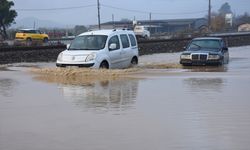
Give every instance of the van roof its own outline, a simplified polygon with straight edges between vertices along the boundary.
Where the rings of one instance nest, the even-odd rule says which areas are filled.
[[[21,29],[18,31],[26,31],[35,30],[37,29]]]
[[[122,30],[118,29],[120,30],[116,29],[111,29],[113,30],[101,30],[89,31],[81,34],[78,36],[89,35],[109,35],[116,32],[121,33],[133,33],[133,31],[132,30],[128,30],[124,29]]]

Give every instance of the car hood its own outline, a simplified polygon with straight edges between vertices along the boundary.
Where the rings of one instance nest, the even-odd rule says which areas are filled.
[[[194,49],[189,49],[191,50],[184,51],[183,54],[199,53],[203,53],[214,54],[219,54],[222,52],[218,49],[200,49],[202,50]]]
[[[98,51],[94,51],[90,50],[92,51],[88,50],[66,50],[62,52],[64,56],[65,55],[75,56],[80,55],[87,55],[92,54],[97,52]]]

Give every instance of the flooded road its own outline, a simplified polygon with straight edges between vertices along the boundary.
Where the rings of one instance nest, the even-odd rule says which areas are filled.
[[[85,69],[56,69],[53,63],[21,64],[9,65],[0,67],[0,150],[80,150],[84,149],[89,150],[167,150],[244,150],[249,149],[250,137],[250,60],[250,46],[230,48],[230,64],[219,67],[192,67],[182,68],[178,63],[179,53],[167,54],[158,54],[141,57],[139,67],[121,70],[96,71]]]

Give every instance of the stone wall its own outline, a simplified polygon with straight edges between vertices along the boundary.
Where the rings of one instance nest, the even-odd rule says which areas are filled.
[[[183,51],[183,49],[188,43],[191,39],[172,39],[170,40],[158,40],[144,41],[140,41],[139,44],[139,53],[140,55],[144,55],[156,53],[167,53],[178,52]]]
[[[241,46],[250,45],[250,35],[233,36],[232,35],[230,36],[222,36],[222,38],[224,38],[227,43],[229,47],[236,47]]]
[[[35,47],[16,47],[14,48],[8,47],[0,49],[0,64],[18,63],[21,62],[45,62],[56,61],[58,54],[66,48],[66,46],[59,45],[61,46],[49,47],[51,46]]]
[[[66,48],[66,46],[62,46],[55,47],[57,46],[51,47],[31,47],[21,48],[23,47],[15,48],[10,47],[8,48],[1,48],[0,46],[0,64],[16,63],[23,62],[52,62],[56,61],[58,54]],[[183,47],[185,47],[191,39],[172,39],[170,40],[151,40],[139,41],[139,53],[140,55],[144,55],[156,53],[165,53],[178,52],[183,51]],[[227,42],[229,46],[229,47],[238,46],[250,45],[250,35],[239,35],[235,36],[229,35],[231,36],[222,36]]]

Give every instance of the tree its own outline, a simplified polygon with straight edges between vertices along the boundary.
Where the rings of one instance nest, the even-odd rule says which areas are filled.
[[[220,15],[224,16],[229,13],[232,13],[231,9],[231,5],[230,7],[229,3],[225,2],[227,3],[225,3],[220,7],[219,12]]]
[[[85,26],[81,25],[76,25],[74,28],[75,35],[78,35],[82,33],[87,31],[87,28]]]
[[[16,16],[17,16],[17,12],[16,11],[11,9],[12,6],[14,6],[14,2],[12,1],[4,0],[0,0],[0,35],[4,38],[2,39],[7,39],[7,34],[6,29],[13,23]]]
[[[246,23],[250,23],[250,17],[249,13],[245,12],[244,14],[237,17],[237,23],[239,24]]]
[[[211,18],[211,27],[212,31],[219,32],[217,31],[222,31],[225,27],[225,19],[222,15],[216,14],[218,13],[213,12],[211,16],[212,20]]]

